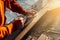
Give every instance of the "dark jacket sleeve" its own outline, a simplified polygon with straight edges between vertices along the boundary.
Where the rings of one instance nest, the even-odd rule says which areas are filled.
[[[10,9],[14,12],[21,13],[19,14],[24,14],[25,16],[26,13],[26,11],[21,5],[17,4],[19,3],[14,0],[10,2],[10,6],[11,8]]]

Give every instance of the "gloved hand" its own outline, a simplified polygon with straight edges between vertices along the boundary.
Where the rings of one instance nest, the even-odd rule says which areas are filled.
[[[27,10],[26,15],[27,17],[31,17],[35,15],[37,12],[36,10],[32,9],[28,11]]]
[[[5,36],[9,35],[8,32],[7,28],[3,26],[0,26],[0,39],[4,38]]]
[[[24,26],[24,21],[22,17],[18,17],[16,18],[15,18],[13,23],[15,30],[18,29],[22,29]]]

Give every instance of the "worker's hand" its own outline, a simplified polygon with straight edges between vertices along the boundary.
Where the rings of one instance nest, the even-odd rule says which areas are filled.
[[[26,15],[27,17],[31,17],[35,15],[37,12],[38,11],[32,9],[28,11]]]
[[[18,17],[14,19],[14,24],[13,22],[14,26],[15,27],[18,29],[20,28],[21,30],[24,26],[24,21],[22,17]]]
[[[1,25],[0,30],[0,39],[1,39],[8,35],[8,32],[6,27],[2,27]]]

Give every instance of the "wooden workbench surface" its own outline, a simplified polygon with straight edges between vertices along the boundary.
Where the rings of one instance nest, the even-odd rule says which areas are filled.
[[[37,13],[29,25],[27,25],[27,27],[14,39],[17,40],[21,40],[24,36],[24,34],[25,36],[27,32],[37,23],[40,18],[44,15],[47,10],[48,9],[44,8],[42,9],[38,12]]]

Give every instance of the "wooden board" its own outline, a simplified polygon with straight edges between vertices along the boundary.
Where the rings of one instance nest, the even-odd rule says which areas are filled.
[[[37,13],[29,25],[18,35],[15,39],[16,40],[21,40],[24,36],[24,34],[25,36],[27,32],[37,23],[42,16],[46,13],[47,9],[45,8],[42,9],[38,12]]]

